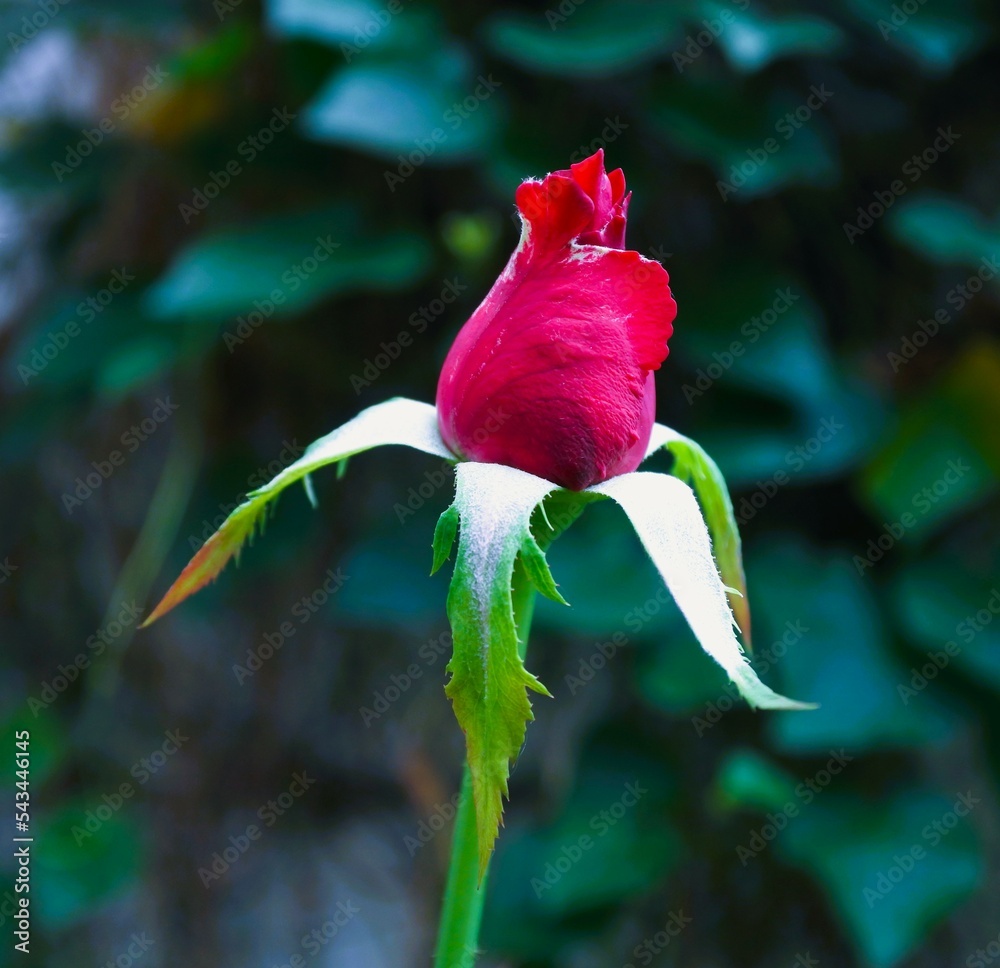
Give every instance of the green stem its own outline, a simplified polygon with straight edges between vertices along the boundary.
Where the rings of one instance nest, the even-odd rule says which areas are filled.
[[[476,962],[479,933],[486,891],[487,873],[480,882],[477,831],[471,774],[467,762],[464,768],[460,799],[454,829],[451,855],[437,942],[435,968],[473,968]],[[523,661],[526,655],[528,637],[535,604],[535,590],[518,562],[515,566],[512,584],[512,594],[515,623],[518,630],[518,651]]]

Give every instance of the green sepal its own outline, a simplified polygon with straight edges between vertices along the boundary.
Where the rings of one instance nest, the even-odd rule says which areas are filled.
[[[310,477],[313,471],[330,464],[342,465],[352,455],[380,446],[397,444],[410,446],[436,456],[449,458],[453,456],[440,437],[435,408],[428,404],[402,398],[396,398],[368,408],[347,423],[311,444],[302,456],[265,485],[251,492],[193,557],[142,626],[148,625],[213,580],[234,556],[238,559],[241,548],[253,536],[255,528],[262,530],[268,508],[287,486],[302,480],[311,503],[315,506],[316,500]]]
[[[727,484],[719,467],[700,444],[661,424],[655,424],[647,456],[663,447],[672,454],[675,461],[670,473],[692,486],[703,511],[712,540],[713,550],[738,624],[747,648],[751,649],[751,620],[742,555],[741,539]]]
[[[519,653],[512,598],[512,579],[519,554],[526,572],[542,591],[559,596],[540,548],[531,532],[532,514],[556,485],[527,473],[505,465],[465,462],[457,465],[454,509],[459,519],[458,546],[447,605],[453,636],[453,656],[447,668],[451,677],[445,689],[465,736],[475,804],[480,874],[485,872],[501,824],[503,799],[507,796],[510,767],[524,744],[526,725],[533,717],[527,689],[549,696],[547,688],[525,668]],[[436,563],[453,539],[454,518],[450,508],[439,521],[435,541]]]
[[[433,537],[433,559],[431,575],[435,574],[449,558],[457,535],[460,517],[459,508],[453,503],[440,515],[436,525]]]

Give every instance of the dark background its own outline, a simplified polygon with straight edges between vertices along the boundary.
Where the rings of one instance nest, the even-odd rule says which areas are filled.
[[[455,333],[491,285],[516,241],[514,187],[603,147],[634,190],[628,243],[668,266],[680,313],[659,383],[659,419],[702,442],[725,470],[743,525],[759,672],[782,693],[823,704],[813,713],[750,713],[695,644],[615,508],[595,506],[551,551],[552,569],[573,610],[540,604],[528,664],[556,696],[537,699],[491,877],[482,965],[542,968],[972,965],[1000,955],[998,809],[1000,354],[993,258],[1000,256],[997,12],[988,4],[861,0],[827,4],[570,2],[551,8],[406,0],[276,0],[272,3],[35,3],[6,4],[0,84],[0,462],[0,633],[3,649],[0,797],[6,837],[14,799],[13,730],[32,731],[33,955],[13,954],[5,903],[0,964],[191,966],[404,966],[428,964],[448,850],[448,804],[458,785],[463,741],[444,694],[446,572],[428,579],[432,526],[450,497],[436,460],[397,448],[352,459],[346,479],[317,475],[318,512],[293,488],[239,566],[149,631],[135,625],[233,503],[361,408],[397,394],[432,401],[439,365]],[[207,888],[198,874],[304,772],[315,781]],[[233,670],[285,622],[294,631],[252,677]],[[591,658],[617,632],[629,640],[604,666]],[[347,578],[329,601],[321,590],[328,568]],[[635,808],[615,808],[630,782],[645,790]],[[322,264],[305,262],[322,238],[337,245]],[[411,487],[434,493],[405,515]],[[6,847],[1,896],[15,878]],[[273,314],[265,301],[275,287],[287,298]],[[584,832],[595,846],[568,862]]]

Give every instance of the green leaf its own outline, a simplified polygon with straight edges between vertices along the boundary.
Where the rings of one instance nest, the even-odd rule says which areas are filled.
[[[725,198],[742,202],[776,193],[794,185],[831,187],[838,182],[839,161],[836,141],[829,122],[823,116],[825,105],[813,115],[808,124],[796,129],[788,128],[785,115],[798,109],[804,103],[783,92],[768,98],[741,98],[734,95],[732,84],[728,81],[697,85],[673,86],[665,102],[651,110],[650,119],[676,151],[709,164],[720,180],[730,186]],[[751,149],[759,150],[767,156],[767,161],[742,175]],[[781,148],[770,155],[762,147],[769,139],[774,139]]]
[[[492,142],[497,124],[502,82],[474,75],[467,54],[457,45],[439,47],[431,56],[401,58],[391,63],[361,63],[336,72],[304,110],[302,125],[311,138],[375,153],[392,162],[400,182],[425,161],[431,165],[452,164],[481,154]]]
[[[181,251],[163,275],[146,291],[144,308],[156,318],[172,320],[183,318],[218,320],[257,313],[265,319],[301,312],[330,296],[366,290],[384,291],[406,287],[423,275],[429,263],[428,247],[422,239],[408,232],[384,232],[377,238],[364,238],[356,224],[357,214],[345,205],[280,215],[203,236]]]
[[[942,264],[977,265],[1000,249],[1000,222],[996,219],[988,219],[979,211],[955,197],[929,192],[904,200],[895,211],[889,213],[889,225],[893,235],[901,242],[932,261]]]
[[[433,561],[431,573],[433,575],[440,569],[450,556],[458,530],[460,516],[457,508],[453,503],[440,516],[436,526],[433,538]]]
[[[289,485],[305,478],[319,468],[375,447],[396,444],[410,446],[436,456],[449,458],[453,456],[440,438],[435,407],[403,398],[395,398],[365,410],[347,423],[311,444],[301,458],[290,465],[263,487],[251,493],[195,555],[142,626],[149,625],[215,578],[233,556],[237,556],[245,541],[252,537],[256,526],[262,525],[264,513],[270,503]]]
[[[722,763],[715,778],[711,794],[713,803],[723,810],[754,809],[762,812],[782,809],[785,804],[794,799],[796,781],[793,776],[757,750],[744,748],[728,753]]]
[[[568,604],[558,590],[550,570],[543,551],[531,533],[529,532],[522,542],[520,549],[522,563],[527,574],[535,588],[543,595],[551,600],[564,605]]]
[[[970,342],[935,382],[903,406],[894,433],[861,475],[861,493],[878,517],[872,540],[881,539],[883,532],[902,534],[892,555],[899,555],[958,517],[972,513],[978,505],[997,493],[1000,476],[1000,436],[996,431],[1000,418],[1000,398],[995,391],[1000,382],[1000,342],[987,337]],[[860,548],[862,556],[870,552]]]
[[[693,487],[702,507],[712,540],[712,545],[723,581],[729,590],[730,602],[747,645],[751,647],[751,619],[742,559],[741,540],[726,482],[717,464],[698,443],[661,424],[655,424],[647,455],[664,448],[674,455],[676,461],[671,473]]]
[[[527,722],[533,719],[527,688],[548,696],[548,690],[526,670],[518,651],[511,588],[515,560],[531,537],[531,516],[535,509],[556,486],[535,476],[505,465],[466,462],[457,465],[455,506],[460,517],[459,545],[447,606],[454,642],[454,655],[448,667],[451,677],[446,690],[467,740],[469,767],[472,775],[479,846],[480,875],[486,869],[498,832],[502,811],[502,798],[508,794],[509,767],[523,746]]]
[[[873,968],[892,968],[914,952],[936,926],[946,920],[984,881],[984,863],[975,832],[976,818],[963,816],[970,808],[960,799],[964,791],[954,790],[949,798],[919,789],[902,789],[871,799],[826,792],[792,821],[778,839],[776,849],[824,887],[834,911],[859,954],[860,962]],[[981,790],[970,791],[973,811]]]
[[[989,551],[986,541],[974,555],[945,551],[909,565],[893,580],[891,597],[898,625],[905,633],[908,643],[920,652],[920,659],[911,658],[911,673],[904,681],[910,686],[930,657],[941,668],[952,664],[980,683],[1000,693],[1000,620],[1000,583],[996,580],[1000,571],[1000,549]],[[916,695],[907,694],[907,704],[919,702]]]
[[[392,22],[381,25],[376,18],[379,13],[386,15],[375,3],[369,3],[364,0],[269,0],[266,4],[267,23],[270,30],[279,36],[302,38],[332,44],[350,44],[359,37],[366,42],[366,48],[384,39],[383,34],[391,32]],[[376,35],[370,38],[364,34],[366,27]]]
[[[789,753],[820,753],[843,744],[853,751],[923,747],[944,742],[954,733],[954,719],[938,700],[938,693],[921,695],[919,702],[902,703],[898,688],[911,682],[908,669],[896,663],[888,652],[890,644],[871,585],[872,578],[860,576],[848,553],[814,548],[799,540],[786,540],[756,549],[750,561],[758,635],[758,655],[777,669],[781,685],[787,690],[810,695],[821,705],[814,715],[773,717],[766,724],[776,748]]]
[[[617,477],[588,489],[592,493],[607,495],[621,505],[683,614],[706,652],[722,666],[751,706],[772,709],[811,709],[813,705],[788,699],[775,693],[761,682],[750,665],[733,631],[733,616],[726,599],[726,591],[713,558],[709,533],[692,489],[675,477],[645,472],[637,472]]]
[[[492,18],[487,24],[486,33],[489,44],[497,54],[533,72],[573,77],[602,76],[633,70],[649,62],[666,56],[675,42],[681,41],[679,11],[664,2],[649,2],[589,0],[582,8],[573,7],[567,12],[552,7],[546,13],[522,14],[503,13]]]
[[[928,72],[941,74],[950,71],[976,51],[990,35],[990,29],[976,14],[972,3],[954,1],[943,8],[944,13],[920,7],[919,15],[900,10],[899,6],[879,0],[850,0],[850,5],[865,29],[875,33],[874,43],[886,42],[906,55]]]
[[[725,11],[734,19],[727,24],[723,19],[723,27],[719,35],[719,44],[729,62],[737,69],[748,73],[758,71],[774,60],[797,54],[820,56],[836,53],[843,43],[844,35],[840,29],[824,19],[816,16],[792,14],[780,17],[767,15],[758,10],[734,11],[731,4],[722,4],[711,1],[701,4],[701,11],[706,18],[717,19]]]

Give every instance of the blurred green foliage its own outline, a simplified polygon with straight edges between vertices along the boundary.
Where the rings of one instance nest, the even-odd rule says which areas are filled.
[[[546,6],[384,0],[230,0],[6,4],[0,12],[0,394],[0,615],[4,751],[16,728],[32,730],[33,943],[38,965],[106,964],[148,931],[150,966],[425,965],[431,947],[463,742],[444,697],[446,577],[428,578],[431,532],[451,486],[433,461],[394,451],[353,459],[345,481],[317,479],[318,511],[293,492],[238,568],[147,633],[120,619],[125,604],[145,609],[238,500],[359,408],[398,393],[429,401],[448,343],[495,278],[517,238],[512,199],[516,184],[602,149],[633,188],[629,244],[666,263],[680,308],[670,356],[659,377],[659,419],[702,442],[726,472],[744,534],[758,671],[783,693],[822,704],[816,713],[750,714],[695,643],[614,509],[596,505],[551,549],[550,565],[573,609],[540,602],[528,665],[556,695],[537,702],[491,877],[482,964],[561,968],[655,965],[919,968],[968,964],[1000,936],[997,900],[1000,647],[1000,392],[997,12],[986,3],[848,0],[842,3],[562,0]],[[304,767],[318,782],[207,890],[198,875]],[[177,728],[193,739],[141,783],[135,769]],[[314,952],[305,940],[350,901],[359,910]],[[348,579],[330,600],[317,594],[330,567]],[[0,797],[13,804],[13,768],[0,774]],[[150,417],[164,398],[178,407],[164,422]],[[135,793],[111,809],[122,782]],[[7,858],[0,896],[14,883]]]

